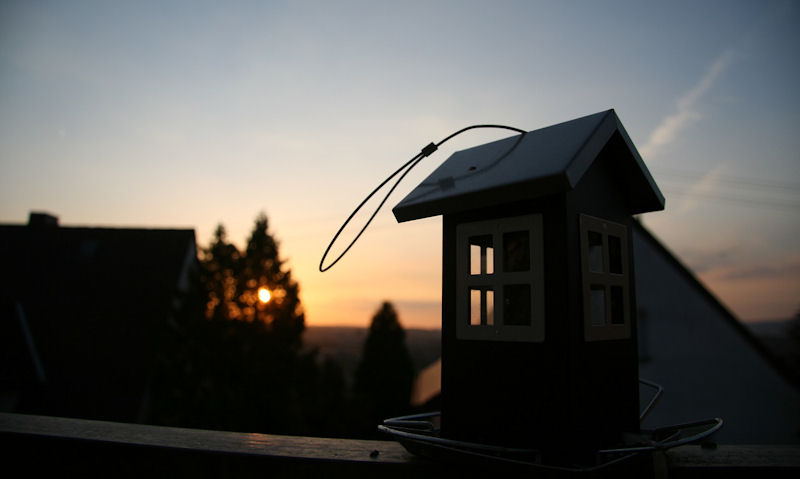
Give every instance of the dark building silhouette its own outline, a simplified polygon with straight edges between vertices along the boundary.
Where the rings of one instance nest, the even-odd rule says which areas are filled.
[[[3,361],[0,365],[0,391],[3,411],[132,422],[142,422],[147,417],[158,342],[190,288],[190,278],[197,260],[194,230],[61,227],[54,216],[43,213],[31,213],[28,225],[0,225],[0,321]]]
[[[800,444],[800,384],[797,380],[797,371],[791,371],[718,299],[660,242],[645,227],[638,225],[632,232],[637,271],[637,303],[639,307],[639,329],[640,376],[664,386],[664,395],[642,426],[649,428],[710,417],[721,417],[726,423],[714,436],[716,441],[727,444]]]

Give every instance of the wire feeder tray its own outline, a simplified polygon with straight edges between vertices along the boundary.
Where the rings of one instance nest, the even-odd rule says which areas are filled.
[[[495,461],[539,468],[575,471],[590,471],[600,469],[632,457],[643,452],[669,449],[681,445],[699,443],[719,429],[723,423],[722,419],[716,418],[691,423],[676,425],[650,430],[643,430],[622,447],[597,450],[597,464],[587,466],[583,465],[554,465],[542,463],[540,452],[535,449],[513,448],[460,441],[441,437],[439,429],[435,425],[440,415],[439,411],[424,414],[387,419],[377,429],[390,435],[399,442],[412,454],[432,459],[445,459],[450,458]]]
[[[642,431],[627,436],[624,444],[619,447],[600,450],[596,451],[596,462],[591,465],[559,465],[543,463],[541,452],[535,449],[514,448],[461,441],[442,437],[438,426],[441,412],[434,412],[387,419],[377,429],[390,435],[399,442],[412,454],[432,459],[442,459],[475,460],[483,462],[497,461],[507,464],[513,464],[535,468],[576,472],[588,472],[600,469],[628,459],[642,452],[664,450],[683,445],[699,443],[721,428],[723,424],[722,419],[716,418]],[[655,396],[640,414],[641,422],[655,405],[662,391],[661,387],[648,381],[640,380],[641,384],[657,388]]]

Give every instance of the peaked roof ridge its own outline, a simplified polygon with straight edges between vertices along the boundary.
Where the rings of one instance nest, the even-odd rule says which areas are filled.
[[[603,111],[571,121],[578,121],[592,117],[599,117],[599,120],[590,134],[586,137],[584,142],[575,154],[566,169],[571,188],[574,188],[577,183],[589,167],[594,159],[613,133],[614,129],[608,129],[609,117],[612,117],[616,125],[621,126],[617,116],[613,108],[608,110]]]
[[[525,133],[455,152],[393,208],[396,219],[400,222],[543,196],[573,190],[604,149],[611,148],[612,153],[624,159],[615,167],[620,169],[630,190],[638,200],[632,207],[634,213],[664,209],[664,199],[614,110],[610,109],[548,126]]]

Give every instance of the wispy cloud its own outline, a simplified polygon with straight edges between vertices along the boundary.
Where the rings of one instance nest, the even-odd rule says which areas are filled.
[[[790,258],[779,264],[762,264],[754,266],[748,266],[732,269],[726,272],[724,277],[728,279],[761,279],[777,277],[783,278],[787,277],[800,278],[800,258]]]
[[[724,246],[715,245],[717,246],[702,245],[699,247],[689,247],[682,250],[680,256],[690,267],[694,273],[701,274],[717,270],[721,268],[730,268],[732,264],[736,263],[740,253],[739,249],[735,246],[728,245]]]
[[[652,155],[661,147],[672,142],[680,132],[701,118],[702,114],[698,110],[696,105],[699,100],[713,85],[719,76],[727,69],[734,59],[734,50],[726,50],[711,63],[697,83],[677,101],[676,110],[673,114],[666,116],[650,135],[647,142],[640,150],[645,157]]]

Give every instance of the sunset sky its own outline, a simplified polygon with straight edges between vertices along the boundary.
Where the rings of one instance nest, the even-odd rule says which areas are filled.
[[[242,247],[258,213],[263,210],[300,287],[309,325],[344,324],[365,326],[384,299],[394,302],[405,327],[439,327],[441,286],[441,223],[439,218],[396,224],[390,208],[454,151],[508,136],[504,131],[465,133],[425,160],[401,185],[355,248],[328,273],[317,272],[321,254],[344,219],[373,187],[427,144],[473,123],[498,123],[531,130],[614,107],[666,198],[666,211],[643,215],[642,222],[738,316],[747,321],[789,317],[800,309],[800,12],[797,1],[605,2],[575,1],[370,1],[356,2],[0,1],[0,223],[25,223],[31,210],[52,212],[64,226],[194,227],[200,246],[207,245],[217,223],[224,223],[233,242]]]

